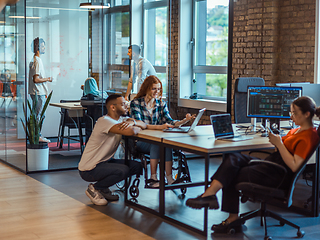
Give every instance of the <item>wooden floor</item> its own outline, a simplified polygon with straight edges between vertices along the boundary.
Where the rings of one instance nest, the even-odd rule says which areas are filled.
[[[191,240],[195,239],[202,240],[232,240],[236,239],[247,240],[263,239],[264,231],[257,218],[246,222],[243,233],[239,233],[235,235],[217,234],[209,232],[207,236],[200,235],[161,219],[144,211],[125,205],[123,192],[117,191],[115,186],[111,187],[120,197],[120,201],[110,203],[106,206],[94,206],[84,192],[89,184],[81,179],[77,170],[39,173],[27,175],[13,169],[0,162],[0,240],[34,240],[38,239],[53,240],[83,240],[99,239],[140,240],[148,239],[167,240]],[[192,221],[195,226],[200,224],[203,217],[203,211],[191,209],[185,206],[185,201],[189,197],[194,197],[202,192],[203,188],[189,188],[184,200],[180,200],[170,191],[166,191],[166,213],[172,216],[188,222]],[[311,218],[286,210],[273,207],[273,210],[302,227],[306,234],[303,239],[307,240],[320,239],[320,218]],[[273,239],[296,239],[296,230],[286,225],[281,227],[277,221],[268,218],[268,230]],[[141,188],[139,203],[150,205],[154,199],[158,199],[158,191]],[[202,169],[204,165],[202,160],[188,161],[193,181],[202,176]],[[216,210],[209,212],[208,226],[220,222],[226,218],[226,213]],[[298,188],[300,199],[296,198],[293,203],[300,205],[302,200],[310,196],[310,188],[303,183]],[[257,209],[258,205],[249,202],[241,205],[241,212]],[[210,166],[210,175],[214,172],[220,161],[212,159]],[[218,194],[218,199],[221,199],[221,194]]]
[[[28,240],[43,239],[47,240],[54,239],[66,239],[70,240],[93,239],[128,239],[147,240],[152,238],[110,217],[46,185],[24,174],[9,167],[0,162],[0,207],[1,211],[0,226],[0,239],[7,240]]]

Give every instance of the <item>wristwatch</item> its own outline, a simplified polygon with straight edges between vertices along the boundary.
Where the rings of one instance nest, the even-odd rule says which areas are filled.
[[[136,126],[136,124],[137,124],[135,119],[132,119],[134,123],[135,124],[132,126]]]

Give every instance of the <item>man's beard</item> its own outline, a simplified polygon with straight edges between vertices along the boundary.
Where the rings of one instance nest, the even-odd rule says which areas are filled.
[[[128,111],[122,112],[123,111],[118,111],[118,115],[123,116],[123,117],[128,116]]]

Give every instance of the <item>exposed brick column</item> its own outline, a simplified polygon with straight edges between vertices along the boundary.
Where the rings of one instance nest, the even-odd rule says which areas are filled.
[[[315,14],[316,0],[289,0],[280,2],[279,29],[279,68],[277,72],[278,78],[278,82],[314,82],[314,64],[315,42]]]

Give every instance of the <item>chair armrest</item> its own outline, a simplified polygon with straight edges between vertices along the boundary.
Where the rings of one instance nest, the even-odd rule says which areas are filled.
[[[253,153],[261,153],[269,155],[271,154],[271,152],[260,150],[253,150],[249,152],[249,156],[250,155]]]
[[[282,179],[279,183],[277,187],[274,188],[278,189],[279,189],[279,188],[283,182],[287,173],[287,169],[283,166],[279,164],[269,161],[257,159],[254,159],[249,162],[249,165],[260,164],[267,164],[277,167],[278,169],[283,171],[283,175]],[[250,175],[249,177],[249,181],[251,184]]]
[[[283,171],[285,173],[287,173],[287,169],[283,166],[279,164],[269,161],[257,159],[254,159],[250,161],[249,164],[250,165],[254,164],[258,164],[262,163],[272,165]]]

